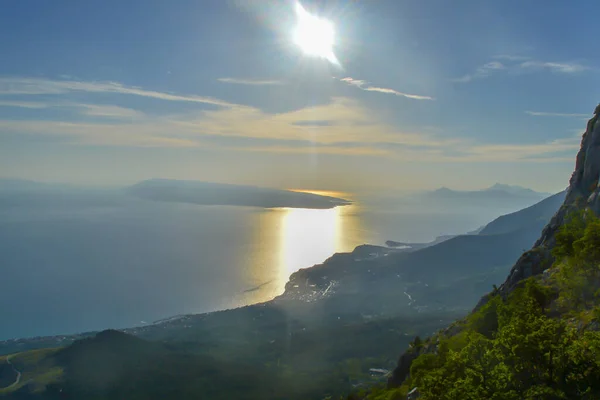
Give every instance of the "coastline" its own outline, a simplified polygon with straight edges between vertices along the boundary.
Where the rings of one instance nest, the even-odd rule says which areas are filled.
[[[283,293],[265,301],[247,304],[237,307],[218,309],[200,313],[176,314],[157,319],[152,322],[119,328],[107,327],[106,329],[114,329],[126,333],[137,335],[147,330],[158,329],[164,326],[181,324],[185,327],[185,320],[198,319],[214,314],[256,306],[263,306],[267,304],[280,304],[296,302],[310,303],[321,300],[335,294],[340,283],[336,279],[313,283],[306,278],[307,275],[328,267],[332,264],[336,265],[340,262],[347,262],[351,264],[374,261],[382,257],[386,257],[393,253],[399,254],[421,249],[429,245],[437,244],[435,241],[427,244],[420,243],[414,249],[398,248],[367,244],[358,245],[350,252],[338,252],[334,253],[320,263],[297,270],[290,275],[285,285]],[[105,329],[78,332],[48,335],[29,336],[0,340],[0,355],[15,353],[7,349],[22,351],[42,348],[66,346],[76,340],[93,336]],[[341,270],[342,274],[349,271]]]
[[[364,244],[355,247],[354,251],[347,253],[335,253],[321,263],[310,266],[299,270],[291,274],[285,286],[283,293],[272,298],[266,301],[249,304],[237,307],[220,309],[201,313],[183,314],[178,314],[158,319],[150,323],[139,325],[130,326],[123,328],[115,328],[115,330],[136,335],[139,332],[147,329],[158,328],[162,326],[185,321],[191,318],[201,318],[208,315],[242,309],[255,306],[262,306],[264,304],[297,300],[304,301],[308,299],[299,299],[297,295],[298,291],[293,288],[294,282],[298,276],[298,272],[317,268],[332,259],[341,256],[354,254],[358,250],[367,247],[379,247],[385,250],[385,247]],[[15,353],[15,351],[8,351],[8,349],[14,350],[22,347],[17,351],[22,351],[52,347],[60,347],[65,346],[77,340],[93,336],[104,329],[99,330],[95,330],[71,333],[22,337],[3,340],[0,341],[0,356]],[[323,298],[318,294],[321,292],[315,291],[314,299]],[[330,286],[328,293],[333,293]]]

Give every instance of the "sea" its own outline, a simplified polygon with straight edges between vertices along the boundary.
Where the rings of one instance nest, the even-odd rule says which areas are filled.
[[[171,316],[227,309],[267,301],[282,293],[289,276],[297,270],[321,263],[336,252],[347,252],[364,243],[383,245],[388,240],[419,242],[433,240],[437,235],[464,233],[489,221],[491,215],[472,213],[407,212],[400,209],[384,209],[356,201],[350,205],[328,209],[271,209],[225,206],[209,206],[145,201],[113,207],[94,207],[50,209],[33,205],[0,211],[0,339],[68,334],[111,328],[121,328],[146,325]],[[351,199],[353,195],[346,193],[326,193]]]

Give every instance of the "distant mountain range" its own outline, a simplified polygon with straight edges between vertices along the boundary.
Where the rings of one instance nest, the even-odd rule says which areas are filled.
[[[400,202],[407,207],[426,209],[431,208],[437,210],[449,210],[472,213],[477,209],[493,209],[502,210],[502,212],[509,212],[531,206],[549,196],[549,193],[537,192],[531,189],[503,184],[498,183],[490,187],[479,190],[456,190],[444,187],[430,191],[423,192],[401,198]]]
[[[486,189],[479,190],[465,191],[454,190],[444,187],[435,190],[426,194],[426,195],[444,199],[483,199],[487,200],[492,199],[529,198],[534,199],[542,199],[550,195],[550,193],[537,192],[531,189],[498,183]]]
[[[527,195],[540,196],[538,195],[546,196],[550,196],[552,193],[542,192],[537,192],[531,189],[522,187],[517,185],[511,185],[505,184],[497,183],[483,191],[502,191],[517,195]]]

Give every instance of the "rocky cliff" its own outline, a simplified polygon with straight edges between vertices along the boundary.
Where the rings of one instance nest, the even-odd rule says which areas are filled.
[[[599,184],[600,170],[600,124],[596,124],[600,113],[600,104],[594,110],[594,116],[588,121],[586,130],[582,137],[581,147],[577,155],[575,169],[570,180],[565,199],[562,206],[543,230],[541,236],[535,244],[533,249],[523,254],[512,269],[504,284],[500,288],[500,292],[505,294],[511,291],[518,282],[531,276],[539,274],[551,264],[550,250],[554,247],[556,234],[568,214],[572,211],[590,207],[597,215],[600,210],[600,188]]]
[[[599,118],[600,108],[600,103],[594,111],[593,117],[588,121],[586,129],[582,137],[581,146],[576,158],[576,163],[563,204],[542,231],[541,236],[534,245],[532,249],[526,252],[520,257],[512,268],[506,280],[498,289],[498,293],[505,296],[509,293],[523,280],[531,276],[540,274],[552,264],[551,251],[555,244],[555,236],[568,214],[572,211],[588,208],[600,215],[600,126],[597,122]],[[411,362],[421,354],[436,351],[435,345],[418,348],[411,347],[400,358],[397,366],[388,382],[388,387],[396,387],[401,385],[409,374]],[[456,325],[440,332],[441,336],[452,336],[461,330]],[[490,295],[485,295],[474,309],[476,310],[487,302]]]

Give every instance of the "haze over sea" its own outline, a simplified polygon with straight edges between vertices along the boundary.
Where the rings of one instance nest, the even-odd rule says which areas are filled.
[[[266,301],[282,293],[290,274],[297,270],[322,262],[336,252],[346,252],[361,244],[383,244],[386,240],[421,241],[432,240],[436,235],[468,232],[489,221],[497,211],[453,213],[429,211],[420,213],[370,206],[362,202],[326,210],[306,209],[267,209],[246,207],[210,206],[143,201],[117,207],[91,207],[60,210],[31,206],[0,210],[0,261],[3,266],[0,317],[0,340],[18,337],[64,334],[95,330],[136,326],[179,314],[208,312]],[[352,195],[345,193],[327,193],[351,199]]]

